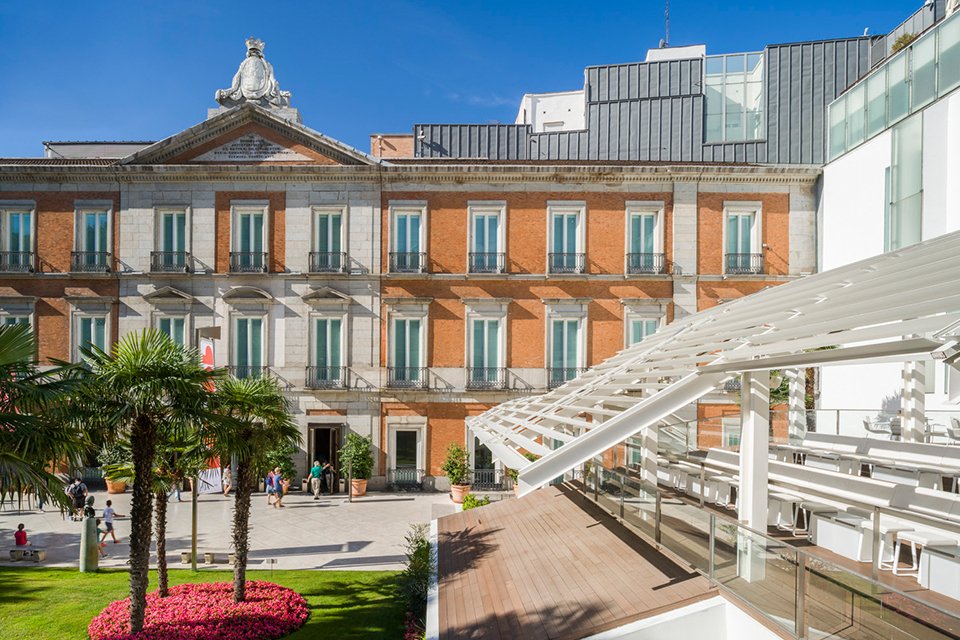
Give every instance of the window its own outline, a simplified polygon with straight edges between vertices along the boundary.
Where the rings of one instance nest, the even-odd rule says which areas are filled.
[[[107,347],[107,315],[82,315],[77,317],[76,339],[75,346],[75,359],[80,360],[80,349],[86,347],[95,347],[105,351]]]
[[[471,223],[470,232],[470,244],[468,270],[471,273],[501,273],[504,269],[503,239],[502,234],[504,226],[502,218],[504,210],[504,205],[485,206],[481,205],[470,205],[470,212]]]
[[[960,19],[946,20],[939,26],[938,42],[938,54],[939,58],[938,69],[938,91],[941,96],[960,85]]]
[[[74,257],[74,268],[79,271],[107,271],[109,267],[108,259],[109,233],[109,211],[101,209],[81,209],[79,212],[78,249]]]
[[[706,57],[704,61],[705,129],[705,143],[763,139],[763,86],[764,66],[762,52]]]
[[[936,61],[936,52],[937,46],[935,37],[921,38],[911,46],[912,71],[911,76],[911,110],[919,109],[934,100],[937,92],[936,79],[937,68]]]
[[[898,121],[908,113],[909,107],[909,92],[908,75],[909,51],[905,51],[888,63],[887,70],[888,96],[888,124]]]
[[[342,272],[346,267],[345,253],[343,249],[343,209],[314,209],[314,252],[311,258],[311,271],[318,272]]]
[[[413,423],[400,419],[387,417],[387,428],[388,432],[387,445],[388,463],[387,480],[390,485],[400,487],[421,487],[424,472],[425,460],[425,434],[426,426],[425,421],[417,420]]]
[[[865,125],[866,121],[865,102],[865,93],[866,87],[863,83],[850,90],[847,97],[846,112],[846,148],[852,148],[860,144],[865,139]]]
[[[186,335],[186,318],[183,316],[162,316],[157,319],[157,328],[163,333],[170,337],[172,341],[179,345],[183,345],[187,344]]]
[[[660,231],[660,223],[661,209],[657,208],[643,207],[627,207],[628,243],[627,252],[627,273],[662,273],[664,269],[664,256],[662,252],[662,243]]]
[[[313,319],[313,346],[312,361],[314,369],[312,373],[311,381],[317,386],[339,386],[344,380],[342,337],[343,319],[339,317],[335,318],[324,317]]]
[[[233,249],[231,256],[230,270],[236,272],[261,272],[266,271],[267,264],[265,230],[266,206],[257,207],[235,207],[234,212]]]
[[[30,316],[24,315],[7,315],[2,317],[2,321],[0,324],[5,326],[18,325],[20,324],[29,326],[31,324],[30,320]]]
[[[258,377],[264,372],[264,362],[263,317],[236,317],[234,321],[233,358],[233,373],[237,378]]]
[[[503,373],[501,357],[502,344],[501,335],[501,320],[497,318],[472,318],[470,322],[469,341],[469,365],[467,386],[473,388],[503,387],[505,381]]]
[[[722,448],[730,448],[739,446],[741,438],[741,426],[739,417],[721,417],[721,426]]]
[[[423,251],[423,227],[424,207],[416,208],[398,208],[393,211],[393,230],[392,251],[390,257],[390,272],[411,272],[418,273],[423,271],[425,266],[425,257]]]
[[[866,118],[867,138],[871,137],[882,131],[886,125],[886,99],[887,95],[886,86],[886,73],[876,73],[866,81]]]
[[[582,319],[553,319],[550,324],[549,385],[554,387],[574,378],[579,374],[582,365],[581,350],[581,333]]]
[[[392,325],[391,371],[390,382],[400,386],[410,385],[415,386],[425,383],[425,372],[422,368],[423,357],[422,348],[422,327],[423,323],[422,319],[401,318],[393,318]]]
[[[660,318],[632,318],[628,320],[627,347],[639,342],[656,332],[660,324]]]
[[[0,271],[13,272],[22,272],[31,271],[33,267],[32,252],[32,211],[28,209],[16,208],[0,208]]]
[[[549,211],[550,224],[549,229],[550,236],[549,243],[548,269],[550,273],[583,273],[585,258],[583,251],[584,242],[582,230],[584,210],[583,206],[550,206]]]
[[[186,250],[187,244],[187,214],[185,209],[160,209],[158,213],[158,226],[157,251],[154,256],[152,269],[158,271],[184,271],[187,266]]]
[[[724,245],[725,249],[725,273],[732,274],[749,274],[762,273],[763,269],[760,236],[759,209],[753,206],[735,205],[725,207]]]
[[[921,241],[922,223],[922,142],[923,127],[922,114],[917,114],[893,128],[892,158],[889,176],[889,203],[885,234],[888,242],[887,251],[898,249]]]

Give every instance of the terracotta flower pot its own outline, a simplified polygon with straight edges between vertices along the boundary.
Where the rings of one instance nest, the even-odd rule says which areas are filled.
[[[470,491],[471,485],[467,484],[468,485],[451,485],[451,497],[452,501],[456,504],[462,504],[465,496]]]
[[[366,495],[367,487],[367,479],[351,479],[351,495],[357,497]]]
[[[519,487],[516,483],[515,485],[514,483],[513,490],[515,497],[519,497]]]
[[[126,483],[122,481],[112,481],[108,479],[105,479],[108,494],[121,494],[125,492],[126,488]]]

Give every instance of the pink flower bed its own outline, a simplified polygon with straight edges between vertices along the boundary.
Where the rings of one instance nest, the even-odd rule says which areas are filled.
[[[269,640],[287,635],[304,624],[309,614],[306,600],[298,592],[269,582],[247,581],[246,601],[238,604],[233,602],[233,584],[227,582],[178,585],[170,588],[168,598],[160,598],[156,592],[148,594],[145,624],[142,632],[135,634],[129,632],[129,598],[111,603],[90,623],[88,630],[91,640]]]

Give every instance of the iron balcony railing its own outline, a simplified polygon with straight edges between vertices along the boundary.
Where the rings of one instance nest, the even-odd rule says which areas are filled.
[[[110,252],[99,252],[75,251],[71,253],[71,271],[75,272],[92,273],[109,273],[111,270]]]
[[[758,274],[763,273],[764,263],[763,254],[743,253],[738,253],[734,254],[726,254],[725,259],[725,273],[730,274]]]
[[[428,388],[428,369],[425,367],[388,367],[388,386],[394,388],[424,389]]]
[[[550,253],[548,256],[548,267],[549,273],[560,274],[579,274],[584,272],[585,268],[585,253]]]
[[[503,273],[505,269],[505,254],[501,252],[497,253],[481,252],[470,252],[468,268],[469,273]]]
[[[422,469],[408,468],[387,469],[387,481],[391,488],[401,490],[408,489],[422,490],[423,486],[423,478],[426,472]]]
[[[230,272],[237,273],[263,273],[268,271],[268,254],[264,252],[242,252],[230,252],[229,257],[229,266]]]
[[[662,274],[665,270],[665,254],[661,253],[629,253],[627,256],[627,272],[630,274]]]
[[[11,273],[28,273],[35,271],[34,262],[34,254],[30,251],[23,252],[19,251],[2,251],[0,254],[0,272]]]
[[[152,272],[171,273],[189,273],[192,269],[190,253],[183,251],[153,251],[150,255],[150,269]]]
[[[390,252],[389,257],[389,269],[391,273],[424,273],[426,264],[426,254],[422,252]]]
[[[340,389],[346,387],[346,367],[312,366],[306,367],[306,387],[312,389]]]
[[[266,376],[269,372],[269,368],[266,366],[229,366],[228,368],[229,374],[238,379],[259,378]]]
[[[312,273],[343,273],[347,271],[348,260],[346,252],[318,252],[314,251],[309,253],[309,271]]]
[[[548,369],[548,387],[552,389],[558,387],[567,382],[575,378],[582,373],[588,370],[586,367],[552,367]]]
[[[467,372],[466,387],[469,389],[482,390],[486,389],[495,390],[504,389],[506,386],[506,368],[500,367],[468,367]]]
[[[512,489],[512,482],[507,474],[500,469],[486,469],[473,469],[472,474],[471,489],[481,491],[502,491]]]

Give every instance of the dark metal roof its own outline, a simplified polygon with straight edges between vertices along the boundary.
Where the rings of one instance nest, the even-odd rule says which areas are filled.
[[[0,165],[9,165],[28,166],[32,165],[41,166],[107,166],[117,164],[117,159],[111,158],[0,158]]]

